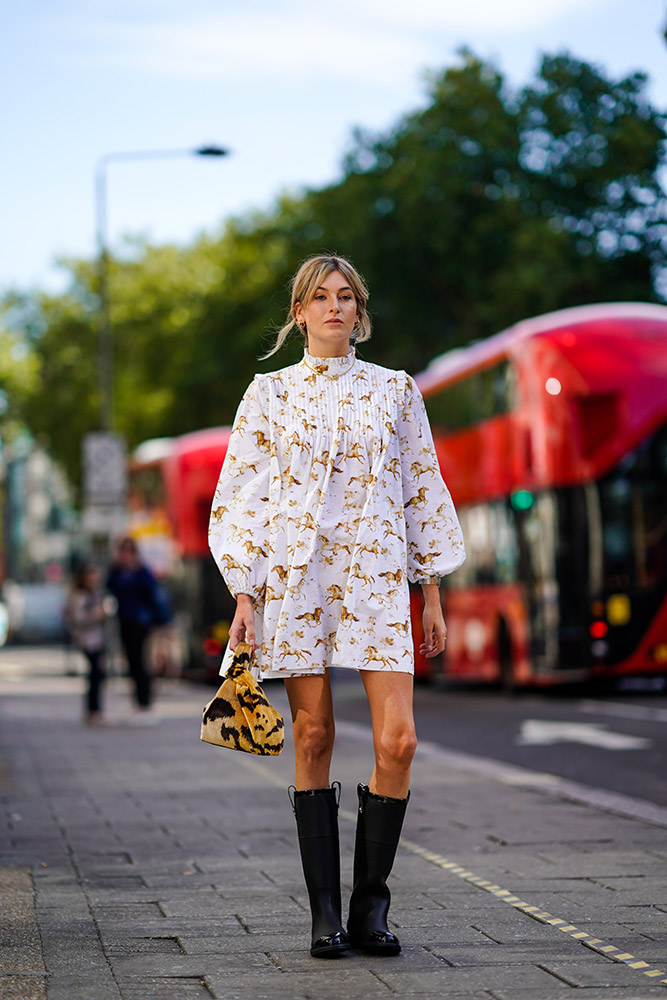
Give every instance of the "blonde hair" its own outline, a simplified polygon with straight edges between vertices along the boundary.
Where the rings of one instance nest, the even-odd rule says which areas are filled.
[[[277,333],[275,345],[259,359],[264,360],[278,351],[292,331],[298,327],[295,310],[298,303],[302,308],[308,305],[323,282],[330,274],[337,272],[341,273],[349,285],[354,295],[357,308],[358,320],[352,332],[350,340],[354,344],[368,340],[371,335],[371,322],[366,307],[369,294],[368,289],[362,277],[348,260],[338,256],[321,254],[307,258],[301,265],[291,281],[291,303],[289,312],[285,323]],[[307,332],[303,330],[304,342],[307,347]]]

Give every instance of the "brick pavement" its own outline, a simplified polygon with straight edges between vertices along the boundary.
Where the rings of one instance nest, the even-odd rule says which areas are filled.
[[[278,759],[251,758],[199,744],[198,715],[208,691],[173,682],[161,685],[161,723],[155,728],[86,729],[79,719],[81,681],[45,669],[39,679],[20,669],[20,652],[0,652],[0,784],[3,810],[0,822],[0,933],[0,997],[18,1000],[241,1000],[368,997],[485,998],[492,1000],[616,1000],[667,995],[667,838],[665,826],[566,799],[510,769],[467,768],[435,750],[419,755],[414,769],[413,794],[394,875],[391,919],[405,947],[400,957],[380,959],[354,953],[332,963],[312,959],[307,952],[309,920],[292,816],[285,790],[291,779],[291,747]],[[345,723],[339,729],[333,774],[343,782],[341,830],[344,892],[350,891],[355,783],[368,777],[371,756],[367,733]],[[111,710],[125,711],[128,703],[123,681],[115,681]],[[270,686],[271,698],[284,705],[282,688]]]

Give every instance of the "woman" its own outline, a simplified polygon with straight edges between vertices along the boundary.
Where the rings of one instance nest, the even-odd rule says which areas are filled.
[[[106,644],[104,598],[100,582],[100,574],[94,566],[82,565],[76,570],[72,587],[67,604],[66,619],[75,645],[83,652],[88,662],[88,686],[85,709],[85,719],[88,725],[98,725],[107,722],[102,710],[102,688],[105,676],[103,662]]]
[[[398,954],[401,944],[386,925],[390,896],[386,881],[392,867],[409,796],[410,768],[416,745],[412,698],[414,664],[410,622],[408,581],[421,583],[425,599],[423,656],[432,657],[443,651],[446,632],[438,590],[439,578],[463,563],[465,552],[457,517],[440,473],[421,395],[406,372],[388,370],[357,358],[354,345],[370,338],[366,287],[356,270],[344,258],[320,255],[306,260],[293,279],[291,310],[271,355],[296,325],[302,331],[306,348],[302,362],[275,372],[256,376],[240,404],[211,511],[210,549],[238,605],[230,630],[229,650],[244,638],[255,645],[262,678],[284,677],[292,715],[296,773],[292,799],[313,920],[311,955],[332,957],[354,947],[380,954]],[[346,932],[341,917],[337,784],[330,786],[329,771],[334,741],[334,721],[328,669],[332,665],[359,670],[370,703],[376,763],[368,785],[360,784],[353,887]]]
[[[107,589],[117,600],[120,636],[130,675],[135,685],[135,696],[138,709],[137,722],[154,722],[155,718],[151,711],[152,694],[151,675],[146,663],[146,643],[152,628],[156,622],[160,601],[157,581],[151,572],[141,561],[137,545],[133,538],[127,537],[121,540],[117,547],[114,561],[107,579]]]

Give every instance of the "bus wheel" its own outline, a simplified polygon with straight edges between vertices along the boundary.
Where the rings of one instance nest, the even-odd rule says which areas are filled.
[[[517,687],[513,667],[511,641],[508,627],[504,619],[499,619],[497,642],[497,651],[499,670],[499,677],[500,685],[504,691],[510,694],[517,694]]]

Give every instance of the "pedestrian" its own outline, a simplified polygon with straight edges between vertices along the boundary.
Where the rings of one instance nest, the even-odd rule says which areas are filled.
[[[106,649],[106,638],[104,597],[100,574],[97,568],[89,564],[83,564],[76,569],[66,608],[66,622],[74,643],[84,655],[88,663],[88,685],[85,702],[85,720],[88,725],[104,724],[108,721],[102,710],[102,691],[105,677],[104,660]]]
[[[456,513],[440,473],[422,398],[411,376],[362,361],[354,346],[370,338],[367,287],[353,266],[342,257],[321,255],[306,260],[293,278],[291,308],[269,357],[296,326],[302,333],[306,350],[300,363],[254,378],[239,406],[212,507],[210,526],[211,551],[237,604],[230,630],[230,650],[242,639],[254,644],[262,678],[284,678],[292,717],[295,754],[295,783],[290,790],[312,916],[312,956],[333,957],[352,947],[383,955],[398,954],[401,944],[386,924],[391,892],[387,887],[409,798],[410,767],[416,747],[412,700],[414,660],[410,621],[408,580],[422,585],[425,600],[423,656],[432,657],[444,650],[446,630],[438,589],[440,578],[465,561],[464,545]],[[346,929],[342,925],[338,825],[339,782],[330,783],[329,769],[335,739],[329,671],[331,665],[359,670],[371,709],[375,765],[368,784],[360,784],[352,892]]]
[[[107,578],[107,589],[116,599],[121,644],[127,661],[129,673],[134,683],[136,704],[138,709],[137,722],[152,722],[156,719],[151,710],[152,698],[151,674],[146,661],[146,643],[152,628],[163,621],[162,600],[157,581],[151,571],[141,561],[137,545],[133,538],[125,537],[117,545],[114,561]]]

